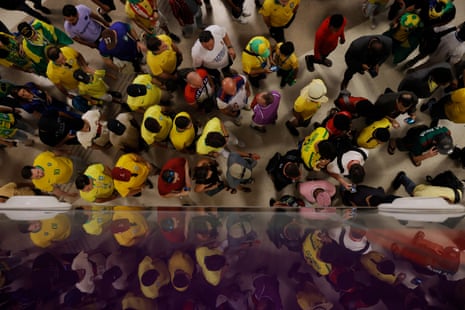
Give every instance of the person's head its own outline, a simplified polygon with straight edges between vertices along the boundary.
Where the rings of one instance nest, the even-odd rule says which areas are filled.
[[[376,128],[373,132],[373,138],[380,142],[387,142],[390,138],[390,133],[388,129],[386,128]]]
[[[297,163],[293,162],[289,162],[287,163],[286,163],[283,169],[283,172],[285,176],[291,179],[295,180],[299,178],[300,178],[301,174],[300,165]]]
[[[169,184],[175,183],[180,179],[179,175],[175,170],[169,169],[167,169],[163,171],[161,175],[162,180],[166,182],[167,183],[171,183]]]
[[[262,106],[266,106],[271,104],[274,100],[274,97],[272,93],[270,92],[262,92],[258,94],[257,94],[255,98],[257,103]]]
[[[430,72],[430,76],[433,81],[437,84],[442,86],[446,86],[453,80],[453,76],[451,70],[447,68],[443,68],[439,67],[440,68],[435,68]]]
[[[202,88],[203,86],[203,80],[201,76],[195,71],[190,71],[186,76],[186,81],[191,87],[196,88]]]
[[[351,117],[350,117],[344,113],[338,113],[334,116],[333,123],[335,128],[341,131],[348,131],[351,129],[351,125],[352,121]]]
[[[54,63],[58,65],[63,65],[66,61],[66,60],[59,47],[55,46],[52,46],[48,48],[46,52],[47,58]]]
[[[15,86],[11,88],[9,93],[12,96],[16,99],[21,101],[26,100],[32,100],[34,96],[34,95],[27,86]]]
[[[374,106],[372,102],[368,100],[362,100],[358,102],[357,101],[355,108],[356,112],[361,116],[369,117],[371,118],[374,114],[375,116],[375,110]]]
[[[68,4],[63,7],[62,12],[63,15],[65,20],[74,25],[78,22],[79,16],[78,17],[78,12],[75,6],[70,4]]]
[[[35,31],[29,23],[25,22],[21,22],[17,27],[18,31],[25,39],[29,40],[33,39],[36,35],[36,33]]]
[[[108,29],[102,30],[101,37],[105,45],[108,50],[111,50],[115,48],[117,44],[117,32],[114,30]]]
[[[269,43],[265,42],[262,38],[254,38],[254,39],[250,41],[248,45],[251,52],[255,53],[261,57],[265,58],[269,57],[270,54]]]
[[[294,45],[291,41],[287,41],[282,44],[279,49],[280,53],[285,56],[289,56],[293,54],[291,53],[294,53],[295,49]]]
[[[18,229],[21,233],[25,233],[36,232],[40,231],[42,225],[40,221],[22,221],[17,224]]]
[[[154,53],[155,54],[159,54],[168,49],[169,48],[168,45],[158,38],[158,37],[151,36],[146,39],[146,43],[147,49]]]
[[[93,189],[92,183],[89,177],[83,174],[81,174],[77,176],[75,181],[75,185],[77,189],[82,191],[84,192],[88,192]]]
[[[173,286],[175,286],[175,288],[184,288],[190,284],[190,279],[186,273],[181,270],[176,270],[173,278],[172,281]]]
[[[211,271],[217,271],[224,267],[226,264],[226,259],[224,255],[220,255],[217,254],[213,255],[207,256],[204,258],[204,262],[207,269]]]
[[[318,188],[313,193],[313,197],[314,197],[317,204],[321,207],[327,207],[331,206],[331,197],[328,192],[327,193],[324,189]]]
[[[174,123],[176,127],[176,129],[183,131],[191,127],[192,125],[191,119],[185,116],[177,116]]]
[[[21,174],[24,179],[39,179],[43,177],[44,177],[44,170],[38,167],[31,166],[27,165],[28,166],[24,166],[21,171]]]
[[[221,133],[217,132],[211,132],[206,135],[205,142],[206,145],[217,148],[222,147],[226,144],[226,140],[224,136]]]
[[[336,149],[333,143],[327,140],[323,140],[317,144],[318,150],[319,155],[320,153],[320,161],[322,160],[326,160],[329,162],[328,163],[336,158],[337,154]]]
[[[417,96],[413,93],[412,92],[408,92],[406,93],[402,93],[397,99],[397,108],[400,112],[404,112],[406,111],[412,106],[417,104],[418,100]]]
[[[334,14],[330,16],[329,27],[333,29],[333,31],[336,31],[343,25],[344,19],[343,15],[339,14]]]
[[[233,78],[227,77],[223,79],[222,84],[222,88],[225,93],[232,96],[236,94],[237,90],[236,82],[232,79]]]
[[[384,274],[394,274],[395,270],[395,265],[393,261],[388,259],[387,259],[380,261],[376,266],[377,270],[380,272]]]
[[[208,166],[198,166],[194,168],[193,179],[199,182],[201,182],[207,180],[210,170]]]
[[[199,35],[199,41],[202,46],[203,47],[208,50],[212,50],[214,47],[214,38],[211,32],[207,30],[203,30]]]
[[[123,135],[126,129],[126,126],[122,123],[116,119],[109,119],[107,123],[107,128],[113,133],[119,136]]]
[[[454,147],[453,140],[450,134],[444,133],[443,133],[436,135],[434,138],[434,143],[439,153],[444,155],[451,154],[453,151]]]
[[[147,117],[144,122],[144,127],[149,131],[153,133],[157,133],[160,132],[161,128],[161,126],[159,122],[154,118],[150,117]]]
[[[145,286],[150,286],[155,283],[155,282],[159,276],[160,275],[158,271],[154,269],[151,269],[144,272],[141,278],[141,283]]]
[[[361,163],[355,163],[351,165],[349,169],[349,178],[353,183],[358,184],[362,183],[364,179],[365,175],[365,171],[362,165],[359,164]]]
[[[384,47],[381,41],[378,37],[374,37],[369,41],[368,47],[369,53],[377,55],[383,52],[384,48]]]

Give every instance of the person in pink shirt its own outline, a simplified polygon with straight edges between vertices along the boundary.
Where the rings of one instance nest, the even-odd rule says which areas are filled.
[[[321,64],[331,68],[332,62],[327,57],[337,47],[338,43],[343,44],[345,43],[344,29],[347,22],[346,18],[340,14],[335,14],[326,18],[320,25],[315,35],[314,51],[314,55],[306,55],[305,60],[307,65],[307,69],[311,72],[315,71],[314,63]]]
[[[331,206],[331,197],[336,194],[336,189],[335,185],[325,180],[314,180],[310,181],[304,182],[298,185],[299,192],[305,199],[307,201],[312,204],[316,204],[321,207],[327,207]]]

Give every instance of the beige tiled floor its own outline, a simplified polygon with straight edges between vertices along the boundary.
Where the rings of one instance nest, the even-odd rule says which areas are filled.
[[[301,88],[313,78],[321,78],[327,83],[329,100],[314,117],[312,121],[321,121],[332,106],[332,100],[337,96],[342,75],[345,69],[344,53],[353,39],[366,34],[383,32],[389,28],[385,16],[378,17],[379,25],[375,30],[371,30],[361,13],[361,1],[337,1],[303,0],[295,21],[286,32],[286,38],[294,42],[300,61],[300,70],[296,86],[284,88],[277,124],[265,134],[259,134],[248,127],[252,112],[244,112],[242,128],[238,128],[231,123],[227,123],[227,128],[247,144],[245,150],[259,153],[262,158],[253,173],[256,180],[252,193],[238,193],[234,195],[224,192],[212,197],[193,193],[189,196],[197,205],[230,206],[267,206],[270,197],[278,197],[281,193],[275,193],[273,186],[264,169],[269,158],[277,151],[283,152],[296,147],[298,140],[290,135],[284,125],[285,121],[291,116],[292,105]],[[398,153],[389,157],[384,146],[371,152],[365,167],[367,171],[366,184],[387,187],[398,171],[403,170],[416,181],[422,182],[425,175],[432,174],[447,169],[454,169],[461,178],[465,178],[465,172],[454,163],[442,155],[425,162],[420,168],[413,167],[405,153]],[[316,66],[316,71],[312,73],[306,72],[303,55],[313,48],[314,32],[324,17],[335,12],[340,12],[348,18],[346,32],[347,44],[340,46],[330,57],[335,65],[330,68]],[[233,22],[224,1],[212,0],[213,10],[208,12],[203,8],[205,24],[217,24],[225,26],[238,53],[252,35],[267,35],[267,30],[260,15],[256,14],[253,1],[247,0],[246,6],[252,14],[247,25],[243,25]],[[403,74],[388,62],[381,69],[380,75],[375,79],[359,75],[354,77],[348,89],[355,95],[364,96],[374,101],[386,87],[396,88]],[[3,168],[0,177],[0,185],[10,180],[21,181],[19,170],[25,164],[32,163],[33,158],[46,147],[37,143],[34,148],[22,147],[0,151],[0,162]],[[179,199],[162,199],[156,191],[145,189],[141,198],[117,199],[110,204],[139,205],[180,205]],[[103,152],[98,150],[83,152],[78,146],[72,149],[91,162],[101,162],[111,167],[120,154],[111,149]],[[20,84],[32,80],[57,93],[46,79],[7,70],[0,68],[2,78]],[[155,147],[143,156],[160,166],[170,157],[177,156],[176,152]],[[18,22],[24,18],[29,21],[31,17],[25,17],[23,13],[0,11],[1,20],[14,31]],[[93,66],[99,68],[104,66],[97,52],[76,43],[73,47],[80,51]],[[46,0],[45,4],[52,9],[51,19],[55,26],[62,28],[61,10],[63,2]],[[444,121],[440,122],[452,129],[455,142],[460,146],[465,146],[465,138],[462,134],[464,126]],[[179,45],[184,54],[183,67],[190,65],[190,50],[194,39],[183,39]],[[180,36],[181,31],[176,21],[167,9],[166,0],[159,0],[162,9],[169,20],[170,28]],[[279,90],[279,79],[271,75],[262,89]],[[120,90],[132,79],[131,75],[121,76],[118,81],[108,81]],[[457,12],[456,24],[462,21],[465,10],[465,2],[456,0]],[[115,19],[126,20],[120,1],[116,1],[118,10],[110,14]],[[178,93],[173,100],[176,111],[186,107]],[[401,136],[409,126],[402,122],[402,127],[392,132],[393,137]],[[427,114],[419,113],[418,122],[430,123]],[[241,71],[240,59],[236,59],[233,68]],[[310,132],[310,128],[301,129],[301,139]],[[295,187],[288,186],[283,193],[295,193]],[[198,156],[188,156],[192,167]],[[95,5],[90,1],[82,2],[95,9]],[[86,204],[81,200],[76,200],[75,205]],[[322,173],[310,177],[328,177]],[[83,3],[80,1],[66,1],[66,3]],[[220,164],[224,167],[225,161],[219,158]],[[202,122],[207,121],[206,117],[199,117]],[[398,194],[406,195],[403,190],[399,190]],[[334,204],[340,204],[337,199]]]

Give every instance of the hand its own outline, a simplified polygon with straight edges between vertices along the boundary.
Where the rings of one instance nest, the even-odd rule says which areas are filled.
[[[232,59],[234,60],[236,58],[236,54],[234,49],[235,48],[232,47],[228,48],[228,53],[231,58]]]
[[[264,71],[264,73],[269,74],[269,73],[273,73],[273,71],[268,68],[263,69]]]
[[[425,154],[428,158],[433,157],[439,154],[438,150],[436,146],[433,147],[427,151],[427,153]]]
[[[110,7],[107,5],[103,4],[100,6],[104,14],[105,13],[109,13],[107,12],[111,11]]]

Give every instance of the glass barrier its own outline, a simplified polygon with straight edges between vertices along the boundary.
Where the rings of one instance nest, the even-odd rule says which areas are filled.
[[[72,209],[65,205],[39,209],[23,204],[23,209],[0,209],[0,267],[0,309],[238,309],[416,309],[462,309],[465,302],[465,270],[461,253],[465,248],[464,210],[435,211],[419,213],[396,209],[391,206],[383,211],[372,208],[253,208],[169,207],[87,206]]]

